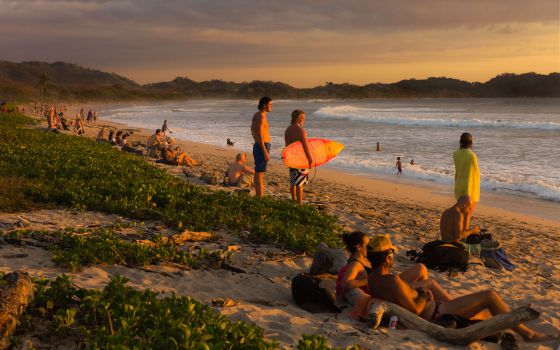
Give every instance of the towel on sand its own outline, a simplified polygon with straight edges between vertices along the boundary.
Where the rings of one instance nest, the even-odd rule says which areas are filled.
[[[454,193],[457,200],[462,196],[469,195],[474,202],[479,202],[480,196],[480,173],[476,156],[469,148],[454,150],[453,157],[456,171],[455,176],[455,188]]]

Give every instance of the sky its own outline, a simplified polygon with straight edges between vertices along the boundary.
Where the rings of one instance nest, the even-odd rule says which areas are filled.
[[[14,61],[63,61],[116,73],[142,83],[168,81],[180,76],[196,80],[221,79],[231,81],[271,80],[284,82],[296,87],[313,87],[328,82],[362,84],[379,82],[388,83],[411,78],[421,79],[433,76],[445,76],[470,81],[486,81],[500,73],[536,72],[545,74],[560,71],[560,0],[317,0],[69,0],[26,0],[16,1],[0,0],[0,60]]]

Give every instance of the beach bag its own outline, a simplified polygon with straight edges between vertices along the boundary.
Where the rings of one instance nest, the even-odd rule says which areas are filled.
[[[337,313],[341,311],[335,304],[335,297],[333,293],[320,286],[321,279],[306,273],[301,273],[293,278],[291,287],[292,289],[292,296],[297,305],[309,312],[314,313],[333,312]]]
[[[481,242],[484,240],[492,239],[492,235],[488,233],[483,229],[480,234],[471,234],[465,239],[463,243],[469,252],[469,254],[475,256],[480,257],[481,253]]]
[[[485,239],[487,240],[482,240],[481,245],[480,256],[484,263],[487,267],[496,269],[512,271],[517,267],[512,263],[507,254],[498,241],[491,239]]]
[[[467,271],[469,260],[469,253],[461,243],[457,242],[448,242],[440,240],[437,240],[426,243],[418,257],[417,262],[420,262],[424,264],[429,268],[440,270],[458,269],[462,271]]]

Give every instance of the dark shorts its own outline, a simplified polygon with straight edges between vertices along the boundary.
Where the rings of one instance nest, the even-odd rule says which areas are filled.
[[[255,143],[253,147],[253,154],[255,166],[255,172],[266,172],[267,166],[267,162],[265,159],[262,149],[258,143]],[[271,144],[269,143],[265,143],[265,146],[268,152],[270,152]]]
[[[290,186],[295,186],[297,187],[302,186],[307,183],[308,176],[309,174],[307,170],[302,170],[291,168],[289,168],[289,174]]]

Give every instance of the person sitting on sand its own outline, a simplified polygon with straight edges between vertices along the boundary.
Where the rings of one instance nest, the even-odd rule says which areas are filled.
[[[120,142],[118,142],[118,145],[122,147],[128,145],[128,134],[123,134],[121,138]]]
[[[481,230],[476,226],[472,228],[467,227],[467,218],[474,207],[470,196],[461,196],[455,205],[443,212],[440,221],[440,229],[441,239],[445,241],[453,241],[458,242],[469,236],[471,234],[478,234]]]
[[[437,321],[441,315],[455,315],[470,319],[487,310],[493,316],[509,312],[509,307],[494,291],[488,290],[466,295],[447,301],[438,301],[433,292],[425,288],[416,288],[398,275],[391,273],[394,262],[395,249],[388,236],[383,235],[378,238],[374,238],[370,244],[372,252],[369,256],[373,271],[369,276],[369,283],[371,294],[374,298],[379,298],[394,303],[423,318],[430,321]],[[531,329],[522,323],[512,328],[527,341],[545,341],[553,338]]]
[[[75,119],[74,130],[78,135],[82,135],[85,134],[85,129],[83,123],[83,121],[80,115],[81,114],[77,114]]]
[[[108,140],[105,139],[105,128],[101,128],[101,129],[98,133],[96,137],[96,141],[100,142],[104,142]]]
[[[365,296],[369,298],[369,295],[364,295],[362,292],[369,294],[368,276],[371,272],[371,264],[368,257],[378,243],[378,240],[385,236],[379,235],[375,236],[372,240],[363,232],[356,231],[349,234],[344,234],[342,238],[351,256],[346,267],[341,268],[337,280],[337,296],[344,297],[349,303],[354,305],[357,301]],[[425,288],[430,290],[436,297],[437,301],[447,301],[451,300],[450,295],[440,286],[434,280],[429,278],[427,269],[424,264],[418,263],[403,271],[399,276],[416,288]],[[351,291],[349,288],[360,289]]]
[[[148,154],[149,156],[155,158],[159,158],[159,152],[163,146],[162,131],[158,128],[155,133],[147,139],[147,146]]]
[[[117,132],[115,136],[115,142],[117,145],[121,145],[122,141],[122,138],[123,132],[124,131],[121,130],[117,131]]]
[[[168,137],[164,147],[162,150],[162,159],[164,163],[172,165],[180,165],[192,167],[202,165],[202,162],[198,162],[191,158],[183,151],[178,147],[174,147],[174,137]]]
[[[113,145],[116,144],[115,134],[114,130],[110,130],[108,135],[108,139],[107,141]]]
[[[238,153],[236,156],[236,161],[230,165],[227,171],[228,185],[232,186],[243,187],[253,187],[253,176],[245,176],[248,174],[254,175],[255,171],[252,169],[246,166],[247,161],[247,157],[245,153]]]
[[[336,293],[339,301],[346,301],[354,306],[360,299],[369,298],[368,276],[371,271],[371,265],[367,257],[367,248],[369,241],[369,237],[365,233],[358,231],[350,233],[346,233],[342,235],[342,239],[345,244],[346,248],[351,255],[346,266],[341,268],[338,274],[336,284]]]

